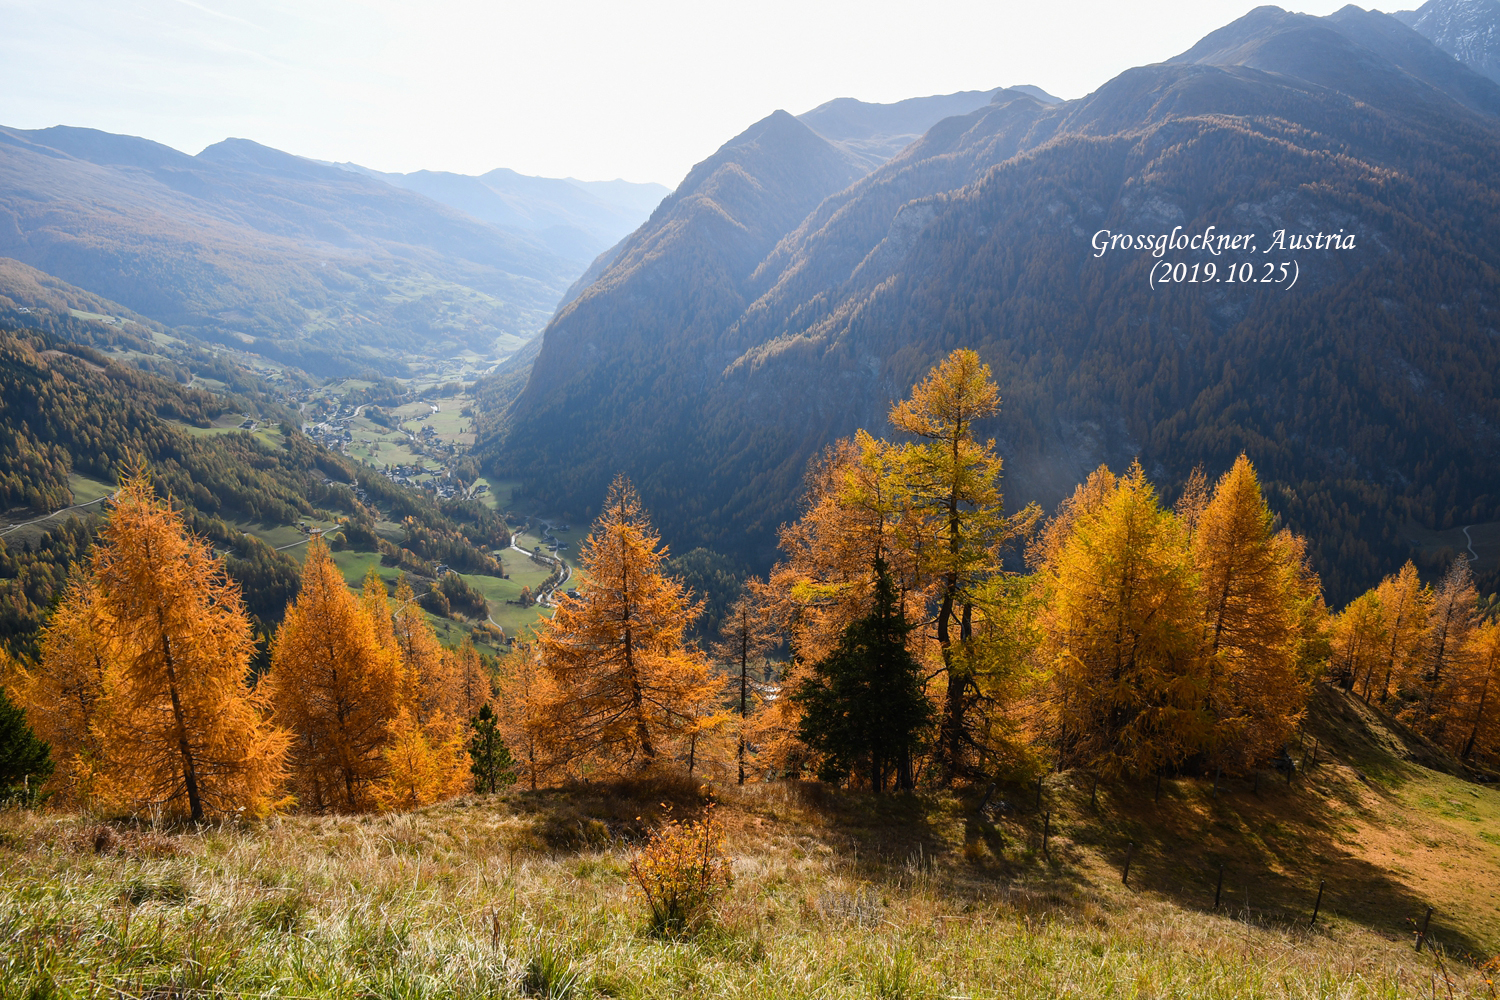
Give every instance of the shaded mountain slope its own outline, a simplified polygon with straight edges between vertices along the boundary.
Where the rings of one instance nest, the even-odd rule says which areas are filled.
[[[1216,474],[1243,448],[1262,469],[1277,511],[1314,542],[1313,559],[1338,600],[1404,559],[1401,523],[1465,523],[1499,517],[1500,398],[1495,261],[1500,261],[1500,120],[1489,114],[1496,89],[1388,18],[1349,11],[1319,19],[1261,8],[1169,63],[1128,71],[1082,100],[1049,107],[1022,95],[937,125],[919,143],[807,214],[740,286],[754,298],[731,319],[729,306],[658,325],[644,374],[631,354],[613,356],[624,383],[594,382],[591,398],[570,393],[567,366],[555,364],[544,392],[525,391],[513,426],[546,433],[546,461],[522,433],[507,439],[507,457],[539,499],[584,512],[616,468],[635,476],[668,538],[680,547],[711,543],[757,563],[768,558],[775,526],[791,515],[805,462],[827,442],[860,426],[883,430],[885,409],[934,361],[955,346],[975,346],[994,368],[1007,406],[991,428],[1008,458],[1008,497],[1053,504],[1101,460],[1120,465],[1139,455],[1155,477],[1171,483],[1201,462]],[[1260,278],[1272,232],[1356,234],[1355,249],[1272,254],[1299,269],[1298,284],[1148,286],[1150,253],[1092,254],[1094,232],[1167,233],[1175,226],[1259,235],[1253,256],[1170,255],[1169,261],[1249,264]],[[646,292],[682,277],[662,254],[634,275],[632,293],[599,287],[593,343],[612,343],[657,308]],[[566,313],[549,329],[537,369],[587,349],[559,336]]]

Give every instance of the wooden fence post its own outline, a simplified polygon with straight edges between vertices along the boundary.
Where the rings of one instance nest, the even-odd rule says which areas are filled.
[[[1134,846],[1133,841],[1127,844],[1127,851],[1123,868],[1122,883],[1128,887],[1128,881]]]
[[[1048,856],[1048,841],[1050,833],[1050,810],[1045,814],[1043,835],[1042,842],[1042,849],[1044,856]]]
[[[1319,890],[1310,922],[1309,927],[1315,924],[1320,908],[1326,882],[1320,879]]]
[[[1215,895],[1214,909],[1217,910],[1220,905],[1224,876],[1224,866],[1221,864],[1219,868],[1218,878]]]

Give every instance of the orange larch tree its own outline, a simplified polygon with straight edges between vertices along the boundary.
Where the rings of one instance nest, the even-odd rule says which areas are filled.
[[[265,720],[262,700],[246,686],[254,640],[238,589],[205,544],[192,538],[170,504],[157,498],[146,473],[139,468],[122,479],[91,564],[99,622],[113,656],[94,726],[113,799],[139,807],[159,808],[198,821],[212,815],[261,814],[273,808],[284,777],[289,735]]]
[[[298,596],[290,605],[273,643],[270,672],[264,682],[279,721],[297,735],[291,762],[295,786],[305,805],[362,811],[375,805],[374,788],[389,768],[385,754],[390,728],[402,706],[402,674],[399,651],[383,642],[379,621],[368,595],[363,601],[353,596],[321,538],[309,543]]]
[[[557,685],[558,697],[551,707],[557,743],[569,759],[585,759],[594,767],[615,773],[650,768],[674,759],[683,739],[696,731],[700,719],[713,714],[724,689],[721,680],[710,675],[704,657],[685,646],[684,633],[698,611],[681,583],[665,575],[660,565],[665,554],[632,486],[621,476],[611,486],[601,514],[581,549],[580,560],[588,581],[577,597],[562,597],[554,617],[540,625],[538,639],[543,664]]]
[[[1308,690],[1297,669],[1302,637],[1300,609],[1300,548],[1279,537],[1252,465],[1243,453],[1221,480],[1195,520],[1191,549],[1199,583],[1199,600],[1203,615],[1200,647],[1207,708],[1214,726],[1207,750],[1215,767],[1248,768],[1261,764],[1282,747],[1300,719]]]

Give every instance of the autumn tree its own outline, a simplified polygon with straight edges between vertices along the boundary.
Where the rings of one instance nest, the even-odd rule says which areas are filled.
[[[470,636],[466,636],[457,648],[443,651],[451,663],[447,672],[456,685],[454,716],[460,719],[473,719],[479,716],[482,708],[490,703],[492,696],[492,687],[490,677]]]
[[[1066,531],[1049,535],[1039,549],[1043,559],[1037,582],[1045,590],[1039,620],[1042,662],[1052,671],[1053,703],[1058,722],[1056,738],[1065,759],[1111,774],[1143,775],[1178,764],[1207,745],[1211,724],[1204,707],[1206,687],[1198,651],[1203,619],[1198,584],[1180,521],[1161,507],[1138,462],[1121,478],[1102,470],[1079,488],[1066,510]]]
[[[1385,613],[1377,592],[1370,590],[1351,603],[1332,621],[1332,657],[1330,664],[1331,678],[1350,692],[1363,678],[1368,684],[1368,679],[1382,666],[1388,647]]]
[[[1426,636],[1416,652],[1403,696],[1411,699],[1397,715],[1437,742],[1444,743],[1455,706],[1455,702],[1467,671],[1473,631],[1478,623],[1478,595],[1473,583],[1467,559],[1457,557],[1432,595]]]
[[[1213,728],[1208,749],[1214,766],[1251,767],[1267,758],[1284,744],[1300,717],[1306,698],[1304,682],[1297,669],[1301,642],[1300,597],[1300,548],[1275,532],[1274,518],[1265,502],[1253,467],[1243,453],[1217,484],[1210,499],[1193,518],[1191,550],[1197,574],[1202,622],[1199,651],[1206,706]]]
[[[1416,566],[1409,559],[1398,573],[1387,577],[1377,587],[1376,594],[1385,617],[1386,647],[1382,661],[1379,685],[1376,691],[1376,699],[1384,704],[1390,694],[1392,680],[1408,672],[1426,634],[1431,607],[1431,592],[1421,584]],[[1366,674],[1363,696],[1368,703],[1372,671]]]
[[[889,413],[889,421],[898,430],[918,440],[901,451],[899,463],[911,513],[905,528],[910,548],[921,550],[925,570],[937,583],[935,629],[947,684],[939,747],[949,781],[961,769],[966,748],[966,719],[974,679],[969,659],[958,647],[973,638],[973,591],[997,568],[1000,547],[1036,516],[1030,508],[1017,519],[1005,518],[999,485],[1002,463],[991,441],[983,444],[974,437],[973,423],[999,412],[999,393],[987,367],[973,350],[961,349],[951,353]]]
[[[550,707],[558,747],[568,759],[586,758],[608,771],[647,769],[670,758],[675,743],[695,729],[698,719],[712,713],[723,685],[709,674],[703,657],[684,646],[684,633],[697,611],[681,584],[662,573],[661,564],[665,554],[632,486],[621,476],[611,485],[601,514],[581,549],[580,561],[588,581],[578,597],[562,597],[553,618],[540,625],[538,639],[543,664],[557,685],[558,698]]]
[[[375,805],[374,789],[390,767],[385,753],[392,726],[403,706],[402,668],[398,649],[383,640],[390,630],[383,626],[368,585],[363,600],[353,596],[323,541],[315,537],[308,547],[298,596],[289,607],[273,644],[270,671],[264,682],[279,721],[297,735],[291,762],[296,787],[307,805],[362,811]],[[382,605],[385,591],[377,579]]]
[[[1500,623],[1489,621],[1475,629],[1470,638],[1470,660],[1473,670],[1466,693],[1467,711],[1461,721],[1466,732],[1459,750],[1459,756],[1467,760],[1479,751],[1492,758],[1500,749],[1500,713],[1496,711],[1496,701],[1500,696]]]
[[[149,477],[139,467],[122,479],[91,565],[98,621],[111,654],[98,713],[93,722],[113,799],[141,807],[155,807],[199,821],[211,815],[260,814],[272,808],[284,776],[289,736],[265,720],[262,700],[246,686],[254,636],[238,590],[206,545],[190,537],[179,514],[155,496]]]
[[[40,666],[9,660],[3,681],[18,705],[22,707],[38,737],[54,748],[54,772],[47,787],[57,803],[88,808],[93,802],[97,780],[105,763],[95,725],[105,693],[106,677],[115,662],[96,587],[89,576],[74,577],[42,633]]]
[[[751,703],[750,663],[773,646],[779,637],[773,625],[767,620],[761,606],[760,589],[756,581],[751,581],[731,607],[721,626],[719,639],[712,649],[713,655],[738,673],[738,691],[737,706],[740,723],[737,744],[737,783],[745,784],[748,720]]]
[[[556,730],[551,709],[562,698],[558,687],[549,672],[543,668],[537,648],[531,645],[519,648],[514,655],[507,657],[505,671],[501,677],[499,694],[494,703],[497,728],[532,791],[556,777],[564,758],[564,736]]]
[[[884,560],[878,558],[875,565],[876,584],[873,610],[847,627],[836,649],[812,666],[809,675],[787,695],[802,708],[799,738],[820,755],[819,777],[836,781],[861,772],[875,792],[883,792],[888,777],[894,776],[899,789],[914,788],[913,758],[932,712],[925,693],[920,665],[907,648],[908,625]]]

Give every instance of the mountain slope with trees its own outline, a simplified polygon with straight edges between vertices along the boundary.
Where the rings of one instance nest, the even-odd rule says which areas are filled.
[[[979,111],[942,121],[897,157],[808,211],[712,310],[658,291],[691,283],[697,255],[661,252],[633,267],[630,287],[602,284],[554,320],[497,456],[540,502],[584,513],[616,470],[632,475],[675,547],[716,546],[758,566],[768,562],[776,525],[788,519],[806,463],[828,442],[874,423],[932,362],[956,345],[973,345],[997,374],[1003,407],[983,428],[1006,458],[1007,496],[1051,507],[1102,461],[1120,468],[1137,456],[1155,480],[1179,485],[1200,462],[1217,475],[1245,450],[1260,470],[1273,510],[1309,541],[1312,559],[1336,602],[1353,596],[1406,559],[1403,525],[1448,526],[1499,519],[1496,292],[1500,90],[1388,16],[1349,9],[1324,19],[1261,7],[1173,61],[1128,71],[1085,98],[1052,106],[1009,92]],[[1298,283],[1149,285],[1150,252],[1094,253],[1094,232],[1167,233],[1258,233],[1253,254],[1165,258],[1264,269],[1273,232],[1353,234],[1352,249],[1275,253],[1275,262],[1298,266]]]

